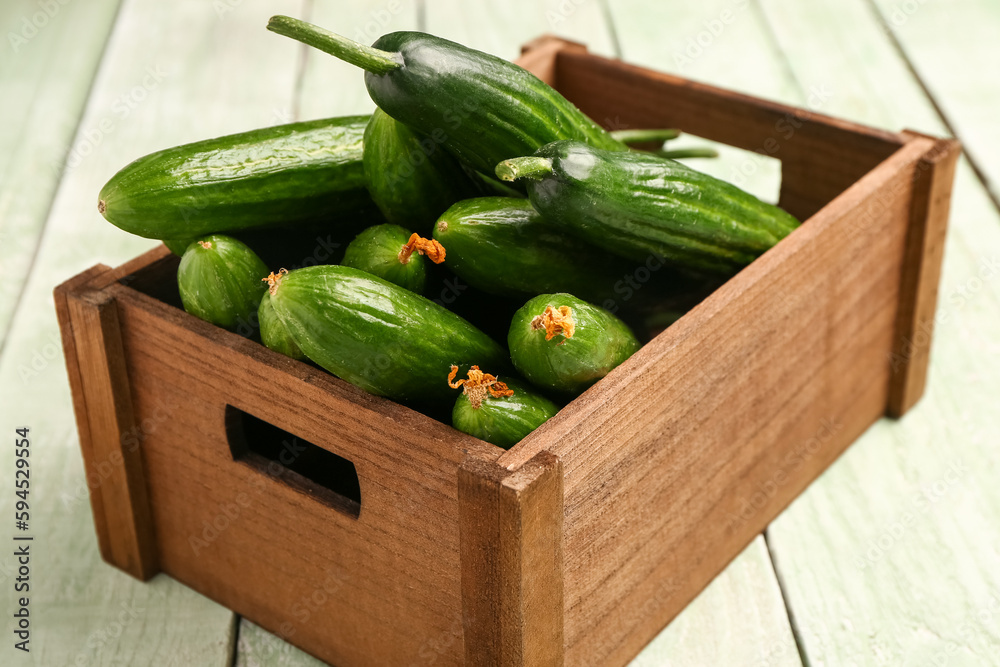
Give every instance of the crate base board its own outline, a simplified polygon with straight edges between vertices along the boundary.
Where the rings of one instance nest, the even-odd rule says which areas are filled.
[[[56,299],[98,539],[104,559],[143,580],[162,570],[318,657],[335,664],[625,664],[863,431],[883,414],[902,415],[922,393],[958,142],[883,132],[592,56],[581,45],[544,37],[527,46],[521,60],[598,120],[610,113],[619,124],[679,128],[752,150],[774,139],[783,167],[781,203],[808,221],[519,444],[506,452],[183,313],[171,292],[175,262],[162,247],[117,268],[97,267],[56,288]],[[352,463],[361,493],[355,506],[333,504],[281,470],[241,461],[229,447],[226,414],[238,409]],[[793,121],[797,132],[784,138],[780,123]]]

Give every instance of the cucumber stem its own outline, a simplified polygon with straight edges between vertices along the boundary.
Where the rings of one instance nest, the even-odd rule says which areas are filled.
[[[401,55],[367,46],[304,21],[286,16],[276,15],[269,20],[267,29],[278,34],[291,38],[325,52],[374,74],[383,75],[402,67]]]
[[[539,180],[543,177],[552,173],[552,161],[548,158],[529,156],[506,159],[497,165],[495,172],[498,178],[505,181],[512,181],[522,178],[531,178]]]
[[[674,129],[629,129],[625,130],[619,130],[610,132],[611,136],[621,142],[627,145],[656,142],[660,143],[677,138],[681,134],[680,130]]]
[[[689,148],[685,149],[661,150],[654,153],[659,156],[672,159],[689,158],[716,158],[719,154],[715,149],[707,148]]]

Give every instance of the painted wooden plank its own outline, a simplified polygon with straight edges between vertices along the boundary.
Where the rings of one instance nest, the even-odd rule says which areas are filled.
[[[0,33],[6,37],[0,64],[0,86],[7,101],[0,106],[0,264],[5,270],[5,288],[0,294],[0,342],[4,338],[28,274],[56,188],[106,42],[115,18],[120,0],[104,0],[88,3],[40,3],[33,0],[11,0],[0,4]]]
[[[967,153],[980,169],[995,200],[1000,202],[1000,127],[995,120],[1000,105],[1000,90],[984,72],[994,72],[1000,63],[1000,42],[996,39],[1000,29],[1000,4],[989,0],[954,0],[946,3],[875,0],[883,27],[901,47],[907,59],[931,94],[953,130],[964,144]]]
[[[636,1],[610,3],[612,17],[624,60],[693,79],[707,82],[766,99],[787,100],[795,88],[780,54],[771,42],[754,4],[738,0],[690,4],[647,3]],[[736,184],[766,201],[777,202],[780,183],[780,163],[766,155],[763,145],[758,153],[689,137],[683,137],[670,145],[677,148],[710,145],[721,153],[718,159],[684,160],[690,166]],[[816,95],[809,106],[814,111],[824,111],[822,96]]]
[[[327,663],[313,657],[289,643],[245,619],[240,619],[239,637],[236,646],[237,653],[234,667],[324,667]]]
[[[92,135],[95,146],[65,173],[54,201],[35,262],[0,361],[0,424],[9,429],[21,424],[31,427],[36,449],[32,461],[32,525],[35,549],[31,610],[37,622],[31,643],[34,664],[157,664],[222,666],[230,664],[235,636],[234,614],[163,575],[144,585],[101,562],[97,547],[51,296],[53,286],[98,261],[117,265],[156,243],[127,235],[103,221],[95,209],[96,192],[115,171],[142,154],[171,145],[276,122],[274,111],[291,103],[298,50],[266,32],[263,26],[271,12],[301,12],[302,1],[237,0],[209,3],[196,0],[162,3],[151,0],[128,0],[123,5],[73,144],[79,150]],[[6,641],[0,649],[0,664],[20,664],[23,656]],[[3,493],[0,511],[11,516],[13,493]],[[10,556],[5,556],[0,574],[8,584],[12,575]],[[141,427],[153,431],[161,423],[151,419]]]
[[[624,60],[767,98],[785,100],[794,90],[778,52],[769,42],[765,27],[753,7],[741,2],[725,2],[656,4],[637,2],[611,2],[611,14]],[[747,665],[801,665],[767,550],[762,538],[756,540],[634,660],[634,665],[693,665],[718,664]],[[719,145],[719,160],[688,161],[692,166],[737,184],[765,199],[776,201],[781,176],[778,162],[752,152]],[[703,143],[692,139],[690,145]]]
[[[926,396],[901,422],[880,421],[768,528],[771,549],[808,659],[813,664],[993,664],[1000,649],[1000,557],[995,528],[1000,522],[1000,494],[995,483],[1000,457],[994,445],[1000,422],[995,407],[1000,387],[1000,217],[966,161],[958,168]],[[943,134],[944,129],[932,105],[863,1],[798,3],[788,0],[763,0],[765,14],[799,81],[823,83],[835,91],[829,103],[831,113],[895,130],[905,126]]]
[[[712,665],[790,667],[801,665],[795,641],[788,622],[783,601],[763,537],[758,536],[732,563],[723,574],[718,577],[662,632],[630,663],[632,667],[667,667]]]
[[[426,4],[426,31],[431,33],[510,60],[516,59],[520,52],[520,46],[544,33],[552,33],[564,38],[585,43],[591,52],[601,55],[613,56],[617,55],[613,39],[600,2],[581,0],[517,0],[502,2],[484,2],[472,3],[459,0],[435,0]]]

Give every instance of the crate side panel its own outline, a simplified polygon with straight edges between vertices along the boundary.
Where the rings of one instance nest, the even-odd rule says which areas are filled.
[[[132,292],[121,300],[123,335],[137,414],[146,428],[143,446],[162,566],[169,574],[306,650],[332,663],[359,665],[400,664],[431,653],[439,664],[458,664],[462,655],[457,470],[466,449],[477,442],[406,408],[384,411],[385,402],[244,340]],[[266,474],[232,460],[227,441],[223,408],[228,403],[354,462],[361,487],[361,511],[357,520],[283,484],[280,473]]]
[[[633,655],[701,590],[751,539],[885,409],[906,229],[908,224],[913,166],[929,142],[905,147],[825,211],[730,282],[574,403],[566,415],[554,417],[539,435],[563,461],[566,473],[565,564],[567,664],[583,664],[596,657],[615,665]]]

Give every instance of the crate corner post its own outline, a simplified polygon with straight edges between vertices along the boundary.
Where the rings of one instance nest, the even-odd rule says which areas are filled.
[[[919,401],[925,389],[938,293],[955,171],[961,151],[961,144],[956,139],[939,139],[907,130],[901,134],[909,141],[930,139],[934,143],[917,162],[914,168],[909,223],[907,231],[894,343],[890,355],[890,382],[886,413],[889,417],[900,418]]]
[[[563,521],[563,468],[560,460],[548,451],[543,451],[512,471],[492,460],[469,455],[459,470],[459,493],[462,601],[466,665],[537,666],[562,665],[564,656],[562,527]]]
[[[55,288],[54,296],[78,428],[91,504],[100,551],[104,560],[143,582],[160,572],[136,415],[133,407],[116,300],[111,290],[94,288],[93,283],[103,281],[112,273],[106,266],[98,265]]]

